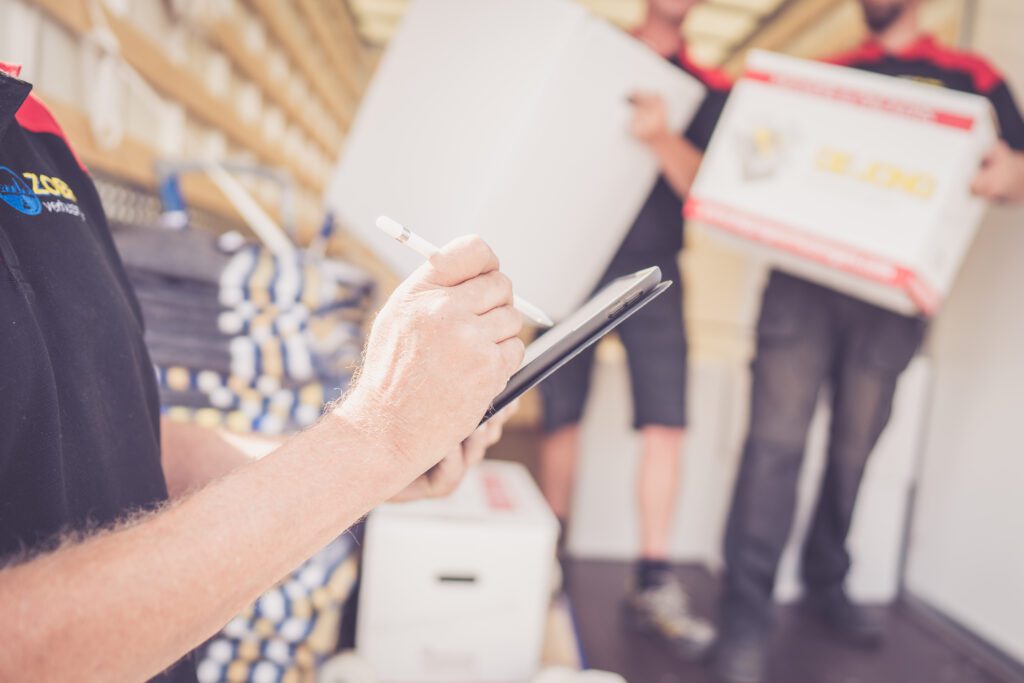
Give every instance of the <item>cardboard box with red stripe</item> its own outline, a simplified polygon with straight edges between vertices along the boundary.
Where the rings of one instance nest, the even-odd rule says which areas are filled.
[[[507,683],[530,680],[539,669],[550,602],[558,523],[528,471],[520,463],[487,461],[469,471],[457,490],[449,497],[378,506],[369,516],[366,526],[356,640],[360,654],[372,664],[380,683]]]
[[[763,258],[776,267],[903,314],[933,315],[951,287],[986,207],[968,190],[983,156],[997,139],[991,106],[984,98],[917,82],[753,50],[724,111],[686,205],[686,216],[739,248]]]

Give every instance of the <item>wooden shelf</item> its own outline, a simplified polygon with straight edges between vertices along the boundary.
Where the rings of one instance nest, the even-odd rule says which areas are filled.
[[[250,51],[235,26],[227,21],[218,21],[211,26],[208,34],[212,44],[230,58],[237,69],[259,86],[265,99],[271,101],[282,109],[289,118],[299,123],[309,137],[317,143],[321,149],[333,159],[341,149],[342,139],[338,126],[329,130],[318,124],[310,117],[307,109],[290,97],[286,89],[276,82],[265,68],[263,59]]]
[[[338,42],[344,49],[357,67],[359,91],[363,92],[376,64],[376,59],[375,55],[379,54],[379,49],[371,46],[366,43],[358,28],[348,0],[335,0],[322,4],[328,18],[332,34],[339,36]]]
[[[212,26],[208,37],[214,48],[223,52],[240,72],[263,91],[265,98],[279,106],[290,121],[296,123],[332,158],[337,155],[343,142],[342,131],[354,111],[355,92],[362,90],[371,55],[363,53],[361,42],[354,49],[358,59],[345,55],[344,50],[327,47],[324,51],[331,63],[314,66],[310,52],[301,50],[302,32],[296,22],[318,18],[331,27],[337,27],[336,7],[305,8],[301,18],[284,2],[251,0],[264,8],[260,13],[270,29],[334,115],[342,112],[338,125],[327,131],[317,125],[300,103],[289,100],[287,90],[277,86],[263,67],[265,60],[253,55],[235,26],[224,23]],[[295,176],[299,190],[317,197],[322,196],[326,180],[289,159],[276,146],[265,141],[259,127],[242,120],[229,103],[220,100],[207,90],[200,76],[172,61],[150,37],[124,19],[104,9],[106,19],[119,43],[122,57],[162,96],[183,106],[190,117],[224,133],[225,137],[266,164],[287,169]],[[44,93],[44,97],[87,167],[145,188],[156,190],[155,162],[161,157],[154,145],[128,135],[115,149],[104,148],[94,141],[87,113],[62,98],[60,93]],[[329,246],[329,252],[365,269],[378,280],[382,294],[390,294],[400,279],[360,241],[340,229]],[[192,174],[182,177],[182,190],[187,203],[240,225],[245,223],[219,189],[203,175]],[[84,36],[92,29],[87,0],[33,0],[46,16],[76,36]],[[296,240],[303,245],[318,233],[323,218],[319,206],[300,201],[297,207]],[[354,104],[344,102],[337,85],[330,85],[334,73],[342,74]],[[276,221],[281,220],[279,207],[261,204]],[[310,31],[321,42],[330,37],[326,32]],[[349,64],[349,70],[338,71],[339,60]],[[352,25],[347,29],[357,41]]]
[[[298,0],[298,6],[307,26],[315,37],[321,49],[331,62],[333,70],[342,81],[353,101],[357,101],[362,91],[362,83],[359,75],[360,67],[352,57],[347,57],[339,44],[350,36],[341,36],[333,32],[332,23],[321,0]],[[357,39],[353,32],[351,39]]]
[[[229,139],[252,152],[264,163],[289,169],[299,183],[318,196],[323,192],[325,181],[312,171],[285,157],[278,147],[264,140],[261,129],[242,120],[231,107],[209,93],[200,79],[185,68],[174,63],[143,33],[125,20],[104,9],[108,22],[119,43],[122,57],[162,95],[183,105],[191,115],[222,132]],[[85,0],[36,0],[38,5],[54,20],[80,36],[88,32],[90,25]]]
[[[146,188],[156,190],[157,181],[154,164],[160,156],[156,151],[137,139],[126,137],[117,148],[111,149],[102,148],[93,139],[88,118],[85,114],[54,96],[43,94],[42,98],[52,111],[79,156],[87,166]],[[232,205],[210,180],[199,174],[191,174],[182,177],[182,190],[188,204],[193,205],[240,224],[244,222]],[[321,216],[309,211],[297,217],[299,235],[313,235],[319,230]],[[270,215],[280,222],[279,208],[263,205]]]
[[[336,85],[328,76],[330,69],[318,63],[305,41],[301,27],[302,21],[296,14],[291,4],[277,0],[248,0],[248,4],[253,8],[262,19],[271,33],[284,48],[290,59],[301,71],[319,97],[336,118],[343,130],[347,130],[354,116],[355,105],[354,100],[347,102],[342,98]]]
[[[747,52],[751,49],[762,49],[785,52],[788,44],[813,26],[820,18],[843,2],[843,0],[802,0],[798,2],[791,2],[785,5],[771,21],[760,30],[752,33],[746,42],[739,47],[722,66],[723,70],[735,75],[742,72]]]

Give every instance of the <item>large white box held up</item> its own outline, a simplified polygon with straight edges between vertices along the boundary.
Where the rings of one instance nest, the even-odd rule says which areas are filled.
[[[558,524],[526,469],[515,463],[488,461],[473,470],[453,495],[444,499],[380,506],[367,521],[357,631],[356,649],[374,665],[380,683],[516,683],[531,679],[538,667],[551,592]]]
[[[653,186],[658,171],[655,156],[629,133],[632,109],[627,96],[637,90],[659,92],[667,101],[670,127],[682,131],[704,96],[703,86],[628,35],[568,0],[415,0],[392,39],[361,104],[326,197],[343,223],[403,276],[420,264],[421,258],[393,244],[373,227],[376,217],[386,214],[438,245],[469,232],[479,234],[493,246],[518,293],[557,319],[565,316],[586,299],[607,266]]]
[[[996,140],[993,113],[985,98],[905,80],[758,51],[750,54],[745,73],[730,96],[686,205],[686,216],[712,228],[712,233],[758,255],[782,269],[904,314],[933,314],[951,286],[983,214],[985,203],[971,195],[969,187],[983,156]]]

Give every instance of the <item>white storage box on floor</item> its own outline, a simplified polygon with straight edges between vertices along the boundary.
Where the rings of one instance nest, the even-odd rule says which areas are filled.
[[[538,669],[551,593],[558,524],[525,467],[514,463],[488,461],[471,471],[458,490],[450,498],[381,506],[370,515],[367,523],[357,629],[357,650],[373,664],[380,683],[515,683],[528,680]]]
[[[711,232],[783,269],[903,314],[933,314],[951,285],[979,224],[986,204],[970,194],[969,187],[983,156],[996,140],[992,110],[985,98],[918,83],[759,51],[750,53],[744,77],[737,83],[719,123],[686,206],[687,217],[712,228]]]
[[[652,189],[658,172],[655,156],[629,132],[632,109],[627,96],[639,90],[661,93],[666,100],[670,128],[683,131],[704,97],[704,86],[633,38],[570,0],[415,0],[391,42],[362,101],[326,198],[345,226],[373,248],[383,260],[404,276],[423,261],[376,230],[375,219],[385,213],[438,246],[464,234],[477,233],[492,245],[519,294],[559,320],[587,299]]]

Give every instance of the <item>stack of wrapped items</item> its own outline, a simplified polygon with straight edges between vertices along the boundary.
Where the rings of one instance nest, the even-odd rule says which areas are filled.
[[[197,422],[208,427],[224,426],[235,431],[279,434],[305,427],[317,419],[324,404],[342,393],[362,349],[362,327],[373,297],[373,280],[360,269],[337,261],[307,258],[301,250],[281,257],[232,233],[217,237],[199,230],[130,229],[115,232],[115,238],[143,311],[146,327],[146,342],[156,368],[164,409],[171,418]]]
[[[352,535],[343,535],[292,573],[288,579],[266,593],[251,607],[235,618],[200,650],[197,670],[200,683],[231,681],[259,683],[302,683],[315,680],[317,667],[337,649],[342,610],[353,590],[357,574],[356,540]]]

